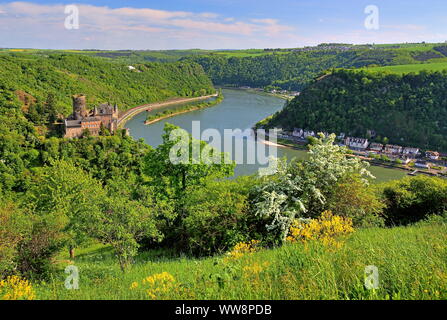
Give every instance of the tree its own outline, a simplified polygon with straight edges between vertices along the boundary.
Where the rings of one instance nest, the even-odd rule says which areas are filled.
[[[194,254],[203,255],[201,254],[209,255],[226,251],[234,247],[237,243],[249,241],[256,238],[257,226],[253,221],[253,217],[249,213],[249,208],[248,201],[249,191],[257,181],[252,177],[240,177],[235,180],[228,180],[210,181],[203,187],[195,188],[188,193],[185,205],[186,215],[182,221],[187,237],[187,245],[186,249]]]
[[[19,263],[19,252],[20,244],[29,237],[31,230],[31,220],[24,214],[23,210],[20,210],[15,203],[9,200],[2,199],[0,194],[0,274],[3,276],[17,272],[20,268]]]
[[[56,106],[56,98],[54,94],[52,93],[48,93],[47,98],[45,104],[45,113],[47,114],[47,118],[49,123],[52,124],[57,121],[58,114]]]
[[[175,242],[179,242],[186,241],[182,231],[177,229],[181,226],[181,220],[185,217],[184,202],[189,191],[203,185],[209,180],[233,176],[235,164],[229,160],[227,155],[209,147],[205,142],[193,139],[187,132],[180,128],[170,124],[166,124],[163,137],[163,143],[155,149],[149,151],[144,161],[144,173],[148,179],[148,183],[156,188],[157,192],[174,203],[176,213],[177,217],[169,233],[175,231]],[[217,162],[211,163],[207,162],[208,157],[202,157],[206,152]],[[200,156],[196,157],[194,154],[194,148],[199,151]]]
[[[252,195],[253,210],[255,215],[265,220],[266,230],[270,232],[274,243],[282,243],[285,238],[294,219],[299,216],[304,217],[316,218],[324,211],[328,209],[328,200],[334,192],[336,184],[353,174],[358,174],[364,178],[372,176],[366,168],[368,164],[355,157],[346,155],[345,148],[334,144],[336,136],[333,134],[326,138],[323,134],[319,134],[319,139],[314,140],[314,144],[309,146],[309,159],[302,161],[292,161],[289,166],[285,161],[280,162],[279,169],[275,176],[267,178],[263,184],[254,188]]]
[[[145,238],[161,239],[161,234],[157,231],[155,216],[154,212],[137,201],[132,201],[118,195],[112,195],[105,197],[100,206],[102,209],[89,217],[89,230],[91,235],[105,244],[111,245],[114,249],[117,256],[122,271],[125,271],[132,261],[138,251],[139,245],[138,241]]]
[[[334,215],[351,218],[355,227],[360,227],[383,226],[384,222],[383,215],[384,204],[380,199],[377,192],[367,183],[354,173],[343,179],[335,186],[335,190],[328,200],[328,208],[332,211]]]
[[[102,187],[101,183],[93,178],[82,170],[76,167],[71,163],[60,160],[55,160],[50,165],[43,168],[38,175],[36,183],[30,188],[26,194],[26,206],[39,216],[48,216],[57,217],[61,222],[61,232],[63,232],[66,238],[66,244],[69,248],[70,258],[74,258],[74,248],[83,243],[88,237],[88,226],[89,216],[97,214],[100,210],[99,205],[106,196],[105,192]]]
[[[425,218],[431,215],[440,215],[447,211],[447,183],[444,179],[431,177],[419,176],[414,177],[409,177],[399,180],[389,182],[381,185],[381,194],[386,207],[384,211],[386,219],[386,224],[391,226],[396,225],[404,225],[416,222]]]

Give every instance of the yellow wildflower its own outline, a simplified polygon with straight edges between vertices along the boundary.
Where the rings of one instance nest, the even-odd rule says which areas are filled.
[[[10,276],[5,279],[0,281],[0,296],[1,300],[32,300],[35,298],[35,294],[31,284],[28,280],[21,279],[20,277],[13,275],[15,276]]]
[[[164,299],[169,298],[169,294],[180,291],[180,288],[176,280],[172,275],[167,272],[161,272],[163,273],[156,274],[149,276],[142,280],[141,288],[144,288],[146,295],[151,299]],[[130,288],[132,289],[136,289],[140,287],[139,282],[133,282]]]
[[[324,211],[319,219],[314,219],[307,223],[304,223],[298,220],[293,223],[289,231],[287,241],[292,242],[296,242],[300,241],[304,243],[311,240],[320,240],[325,246],[339,248],[342,244],[342,242],[336,240],[338,236],[346,235],[354,232],[352,221],[352,219],[333,215],[331,211]]]
[[[236,260],[242,258],[243,256],[251,254],[255,252],[259,249],[259,245],[260,241],[258,240],[250,240],[252,241],[246,243],[242,242],[238,243],[231,251],[227,253],[228,257],[227,258],[231,260]]]

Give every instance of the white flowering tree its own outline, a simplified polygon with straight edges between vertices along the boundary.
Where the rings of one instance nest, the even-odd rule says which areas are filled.
[[[366,184],[368,177],[373,177],[367,169],[369,164],[356,157],[347,154],[346,148],[335,145],[335,135],[325,136],[319,133],[319,138],[314,140],[309,149],[309,159],[302,161],[293,161],[289,164],[284,160],[279,162],[278,171],[274,177],[266,178],[264,183],[254,189],[253,194],[253,206],[255,215],[267,222],[266,228],[277,242],[283,242],[293,221],[298,217],[317,217],[324,209],[329,195],[333,192],[334,188],[339,181],[351,174],[360,174]]]

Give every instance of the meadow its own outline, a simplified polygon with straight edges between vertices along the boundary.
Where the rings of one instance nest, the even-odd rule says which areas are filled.
[[[291,243],[275,249],[240,250],[239,254],[228,254],[203,259],[169,256],[168,252],[155,250],[138,254],[131,268],[126,273],[121,272],[110,248],[102,245],[94,245],[79,251],[76,259],[70,262],[64,253],[58,256],[58,270],[50,281],[34,284],[37,299],[248,299],[405,299],[447,299],[447,223],[439,217],[407,227],[359,229],[349,236],[340,239],[341,246],[327,246],[318,241]],[[67,290],[64,286],[64,267],[72,263],[80,269],[79,290]],[[378,268],[379,288],[369,290],[365,288],[365,266],[373,265]]]
[[[400,74],[400,75],[408,73],[418,73],[422,71],[440,71],[447,70],[447,62],[438,62],[436,63],[413,64],[405,65],[399,65],[380,67],[369,68],[365,68],[366,70],[371,71],[383,71],[387,72]]]

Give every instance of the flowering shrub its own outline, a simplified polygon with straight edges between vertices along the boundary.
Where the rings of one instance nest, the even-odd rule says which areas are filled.
[[[295,220],[290,229],[287,239],[290,242],[296,242],[301,241],[305,243],[310,240],[319,240],[326,246],[334,247],[338,248],[342,245],[341,241],[337,240],[338,236],[346,235],[354,232],[352,219],[333,215],[331,211],[325,211],[318,219],[302,220]]]
[[[227,253],[227,258],[231,260],[236,260],[241,258],[246,255],[251,254],[259,250],[259,246],[260,242],[259,240],[250,240],[252,241],[246,243],[242,242],[238,243],[231,251]]]
[[[4,280],[0,280],[0,300],[32,300],[35,298],[35,294],[31,284],[28,280],[24,280],[17,276],[10,276]]]
[[[134,290],[140,288],[144,289],[146,294],[149,298],[154,300],[159,299],[168,299],[170,294],[171,295],[181,289],[175,278],[170,273],[166,272],[160,273],[149,276],[142,280],[141,286],[138,282],[132,282],[130,289]]]

